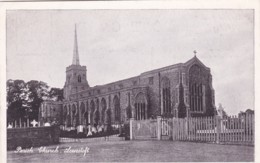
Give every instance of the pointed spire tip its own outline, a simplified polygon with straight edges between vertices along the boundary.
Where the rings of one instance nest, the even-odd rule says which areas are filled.
[[[73,59],[72,64],[75,65],[80,65],[79,60],[78,48],[77,37],[77,33],[76,22],[75,24],[75,31],[74,36],[75,34],[74,39],[74,46],[73,55]]]

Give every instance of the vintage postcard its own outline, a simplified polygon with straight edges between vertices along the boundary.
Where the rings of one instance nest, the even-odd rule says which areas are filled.
[[[7,162],[152,162],[257,162],[257,117],[257,74],[257,52],[259,28],[259,2],[233,1],[228,3],[199,1],[199,3],[188,1],[155,1],[95,2],[59,2],[1,3],[1,10],[1,110],[1,135],[2,159]]]

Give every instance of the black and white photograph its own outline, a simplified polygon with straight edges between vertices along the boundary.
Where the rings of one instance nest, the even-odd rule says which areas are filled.
[[[36,162],[255,162],[256,153],[255,148],[255,92],[255,29],[255,20],[256,12],[254,8],[226,8],[200,7],[131,8],[107,7],[85,8],[79,7],[63,8],[51,7],[7,8],[4,15],[5,23],[5,69],[6,79],[0,83],[5,83],[3,103],[1,103],[1,117],[5,116],[5,120],[6,161],[11,163]]]

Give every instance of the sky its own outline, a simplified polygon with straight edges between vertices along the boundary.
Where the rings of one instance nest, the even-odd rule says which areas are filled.
[[[211,71],[213,78],[213,86],[215,90],[216,107],[220,102],[228,114],[233,115],[243,110],[254,108],[254,10],[177,10],[161,9],[159,10],[37,10],[7,11],[7,79],[21,79],[26,81],[35,80],[45,81],[51,87],[63,88],[65,81],[65,70],[72,62],[75,23],[77,25],[78,45],[80,64],[87,66],[87,80],[91,86],[100,85],[138,75],[143,72],[178,63],[183,63],[190,59],[194,56],[193,50],[197,50],[197,56]]]

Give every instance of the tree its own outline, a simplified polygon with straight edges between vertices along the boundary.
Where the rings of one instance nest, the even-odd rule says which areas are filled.
[[[217,110],[219,116],[220,114],[220,116],[225,119],[229,116],[228,115],[224,109],[221,103],[220,102]]]
[[[64,99],[63,94],[63,89],[57,88],[51,88],[49,92],[49,96],[50,100],[58,101],[62,101]]]
[[[7,114],[7,120],[10,121],[18,120],[19,118],[24,117],[26,110],[25,112],[26,106],[25,108],[26,98],[26,83],[22,80],[8,80],[7,83],[7,109],[8,107]]]
[[[27,83],[22,80],[11,80],[11,79],[7,81],[7,121],[10,122],[21,119],[23,121],[28,118],[31,119],[37,119],[38,117],[39,108],[41,104],[44,100],[50,100],[59,101],[63,100],[63,89],[55,88],[50,88],[47,84],[47,83],[40,81],[32,80],[28,82]]]
[[[44,100],[48,99],[49,95],[49,90],[48,92],[49,87],[46,83],[39,81],[32,80],[28,82],[27,81],[26,86],[28,90],[27,95],[28,93],[28,97],[27,106],[28,106],[26,112],[27,110],[27,114],[26,116],[30,119],[37,119],[39,110],[39,108],[41,104]]]

